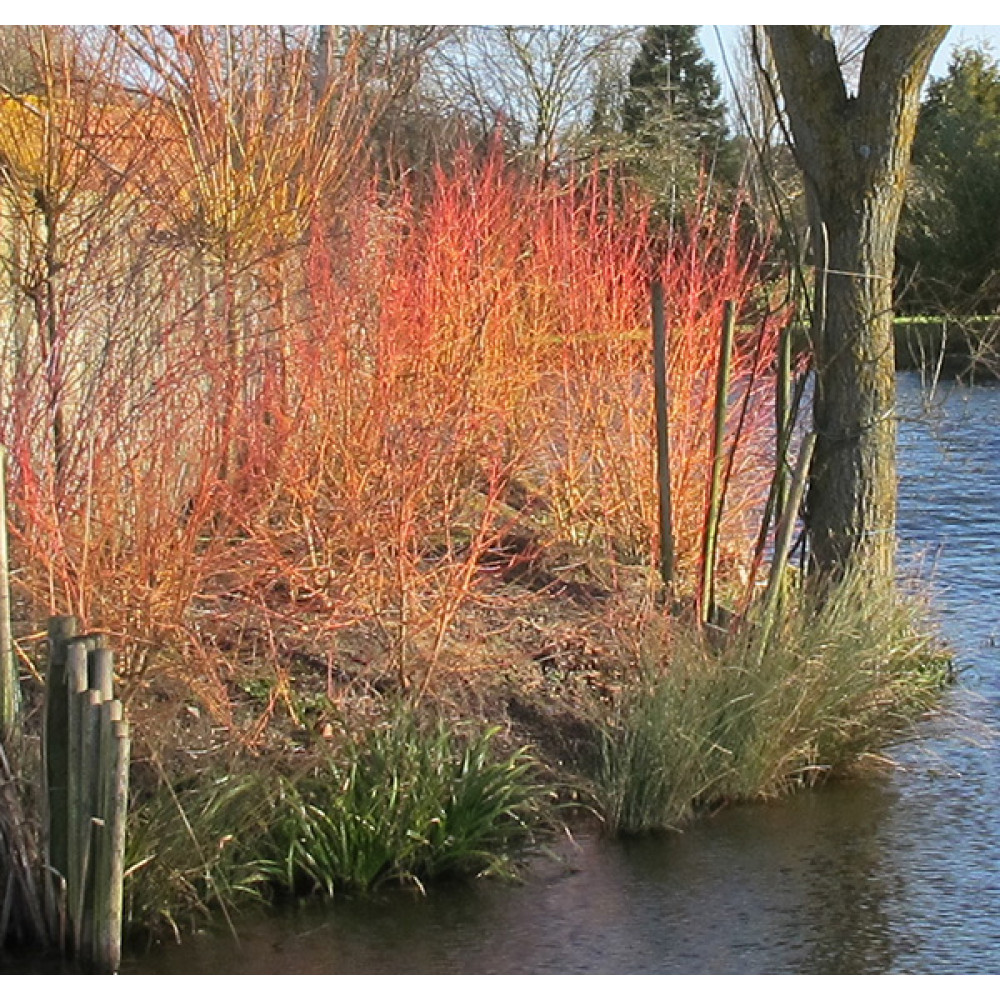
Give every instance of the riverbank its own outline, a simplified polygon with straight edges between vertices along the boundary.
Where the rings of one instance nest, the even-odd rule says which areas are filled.
[[[928,317],[898,317],[894,324],[896,371],[923,371],[930,378],[996,379],[1000,373],[1000,320],[996,317],[940,318]]]
[[[853,578],[821,606],[806,593],[790,593],[778,625],[763,649],[752,627],[708,642],[688,619],[664,614],[652,601],[625,605],[622,593],[584,581],[578,571],[574,588],[567,577],[539,589],[498,583],[494,596],[508,611],[472,615],[463,623],[478,658],[444,666],[421,698],[404,699],[357,663],[358,649],[334,666],[334,677],[353,656],[354,675],[340,678],[334,699],[277,712],[253,754],[224,743],[188,711],[141,778],[129,861],[133,868],[127,896],[134,930],[178,937],[213,914],[218,918],[244,901],[369,891],[395,882],[426,889],[434,879],[516,874],[520,853],[584,811],[612,835],[678,829],[726,804],[775,798],[858,770],[885,766],[884,749],[907,735],[914,721],[933,708],[948,677],[948,663],[910,603]],[[294,690],[305,692],[317,665],[302,661]],[[642,609],[639,620],[622,621],[626,608]]]
[[[583,835],[555,841],[564,864],[545,858],[514,888],[487,880],[437,887],[424,897],[409,890],[288,908],[236,923],[242,948],[235,950],[228,931],[187,936],[183,945],[130,953],[122,972],[151,974],[237,972],[465,974],[518,973],[776,974],[993,973],[1000,971],[1000,916],[990,889],[1000,862],[1000,798],[994,793],[1000,773],[1000,653],[996,617],[1000,581],[993,569],[1000,551],[996,497],[1000,397],[995,384],[939,391],[930,406],[916,374],[899,377],[900,549],[903,566],[915,553],[934,563],[934,611],[962,672],[962,682],[945,694],[939,716],[918,728],[920,739],[889,751],[899,766],[878,775],[836,782],[780,800],[720,810],[681,835],[617,839]]]
[[[862,769],[884,766],[883,752],[935,705],[949,668],[911,602],[853,577],[823,603],[793,587],[765,645],[752,624],[707,637],[687,616],[658,608],[653,587],[642,600],[640,570],[605,587],[577,567],[545,579],[496,580],[483,606],[463,612],[468,658],[442,663],[423,691],[402,692],[361,657],[362,637],[345,638],[337,659],[321,664],[300,654],[284,700],[264,691],[243,691],[244,728],[266,698],[273,703],[267,727],[252,741],[208,723],[199,707],[159,689],[132,706],[141,748],[134,764],[125,906],[130,938],[179,939],[208,922],[228,921],[243,908],[298,896],[357,894],[400,883],[424,891],[439,879],[516,876],[524,852],[585,815],[610,835],[675,830],[724,805],[775,798]]]
[[[994,316],[942,317],[896,316],[893,325],[895,370],[899,372],[922,372],[929,381],[940,379],[966,381],[979,380],[994,381],[1000,376],[1000,318]],[[809,352],[809,339],[806,327],[793,327],[793,341],[796,352]]]
[[[567,541],[557,545],[529,533],[530,508],[520,507],[520,520],[481,552],[463,552],[469,577],[452,583],[460,600],[444,604],[432,586],[455,558],[461,538],[426,552],[405,605],[411,616],[422,600],[435,610],[437,626],[410,631],[408,618],[374,615],[330,628],[325,605],[284,590],[257,602],[219,578],[212,594],[195,594],[191,616],[197,644],[227,668],[201,673],[180,649],[157,649],[162,669],[143,677],[126,696],[133,735],[132,800],[126,883],[126,922],[141,934],[173,938],[244,905],[300,895],[364,892],[395,882],[423,888],[434,879],[512,873],[520,851],[583,809],[613,835],[672,830],[727,804],[772,798],[881,762],[881,752],[935,704],[949,669],[912,597],[853,575],[821,599],[793,571],[772,594],[784,593],[779,612],[760,601],[735,565],[718,582],[721,603],[740,610],[703,627],[690,600],[664,600],[662,581],[648,564]],[[28,761],[37,757],[41,687],[27,685]]]

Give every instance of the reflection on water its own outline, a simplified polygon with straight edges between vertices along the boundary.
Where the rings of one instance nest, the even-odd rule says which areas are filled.
[[[437,889],[427,899],[405,892],[367,901],[340,901],[324,910],[308,907],[241,925],[239,949],[224,935],[198,935],[183,945],[127,957],[123,972],[390,973],[835,973],[1000,972],[1000,769],[991,728],[1000,723],[1000,651],[994,641],[1000,629],[1000,387],[952,390],[926,408],[915,375],[900,376],[900,534],[905,553],[933,560],[941,625],[967,671],[949,707],[964,720],[931,722],[924,743],[898,751],[903,767],[889,776],[841,784],[779,803],[727,810],[682,835],[611,843],[592,836],[559,848],[565,860],[543,859],[522,886],[482,885]]]

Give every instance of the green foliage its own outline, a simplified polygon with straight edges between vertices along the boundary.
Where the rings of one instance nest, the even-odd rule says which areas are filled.
[[[954,54],[947,74],[931,84],[921,110],[913,151],[913,160],[907,205],[902,216],[897,250],[899,270],[903,281],[903,307],[910,312],[994,312],[1000,304],[1000,150],[1000,65],[989,51],[965,47]]]
[[[714,66],[706,57],[697,37],[697,25],[659,25],[646,27],[629,73],[629,84],[622,111],[622,124],[625,140],[625,158],[640,179],[656,197],[665,202],[678,196],[685,200],[694,193],[703,168],[719,166],[725,174],[732,174],[733,145],[729,139],[721,88]]]
[[[135,803],[130,815],[126,850],[125,923],[134,929],[143,928],[154,934],[168,927],[179,940],[183,926],[191,927],[216,909],[226,910],[249,901],[264,899],[266,878],[261,861],[268,823],[273,808],[272,783],[266,776],[248,773],[199,778],[196,783],[176,791],[165,784],[142,802]]]
[[[443,724],[424,726],[409,712],[399,711],[378,729],[350,738],[319,767],[297,778],[262,772],[199,778],[188,788],[176,791],[166,785],[134,809],[130,823],[126,883],[127,923],[154,931],[169,927],[175,936],[215,910],[227,911],[249,901],[266,901],[275,891],[332,893],[339,888],[366,890],[393,880],[421,884],[431,879],[505,872],[510,866],[509,850],[530,838],[533,827],[542,821],[542,790],[532,781],[533,761],[524,749],[499,757],[494,750],[495,729],[459,737]]]
[[[858,575],[852,575],[823,600],[806,593],[789,602],[762,655],[755,647],[752,629],[718,651],[694,633],[674,637],[668,661],[651,666],[642,682],[626,696],[605,725],[597,779],[597,797],[609,827],[621,832],[677,828],[700,810],[728,802],[773,796],[845,771],[897,739],[917,716],[931,708],[948,676],[948,664],[915,619],[913,606]]]
[[[365,890],[391,880],[422,884],[429,879],[502,870],[508,864],[507,849],[530,836],[530,820],[537,817],[540,791],[531,780],[532,762],[523,749],[506,758],[493,760],[494,729],[461,741],[443,724],[425,728],[409,713],[400,713],[384,726],[347,745],[344,759],[330,758],[320,772],[305,780],[283,783],[280,817],[272,829],[274,861],[267,866],[272,877],[290,891],[319,891],[332,895],[339,886]]]
[[[705,151],[712,152],[727,135],[724,105],[721,98],[721,87],[713,65],[706,57],[697,37],[697,25],[659,25],[646,27],[629,73],[629,91],[623,111],[624,131],[652,139],[657,131],[668,131],[671,124],[682,123],[686,128],[688,138],[695,140]]]

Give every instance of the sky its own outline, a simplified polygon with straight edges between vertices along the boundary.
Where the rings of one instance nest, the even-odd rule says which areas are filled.
[[[971,45],[976,47],[984,43],[991,47],[994,55],[1000,58],[1000,25],[991,26],[975,25],[957,25],[952,27],[945,41],[938,51],[932,64],[929,77],[943,76],[947,71],[952,52],[956,46]],[[704,25],[700,34],[700,39],[707,55],[714,61],[719,69],[720,80],[726,81],[724,65],[720,51],[720,42],[726,49],[735,44],[739,34],[740,25]],[[775,19],[770,19],[765,23],[781,23]],[[747,12],[754,12],[751,4]]]
[[[943,75],[947,70],[951,52],[958,45],[970,45],[978,47],[984,43],[991,48],[994,56],[1000,59],[1000,25],[989,26],[977,25],[959,25],[953,26],[944,44],[938,52],[932,65],[930,75],[934,77]]]
[[[750,19],[756,23],[796,23],[806,13],[810,20],[852,22],[882,14],[892,24],[900,4],[843,0],[836,4],[818,2],[810,4],[788,0],[743,3],[703,0],[694,7],[677,10],[661,3],[620,0],[612,5],[592,0],[507,0],[502,4],[469,5],[468,0],[436,0],[403,4],[398,0],[365,0],[365,4],[287,0],[280,7],[283,23],[354,23],[359,14],[372,24],[413,23],[463,24],[470,23],[592,23],[613,12],[616,21],[629,24],[652,24],[668,13],[697,13],[706,20],[724,23],[703,26],[702,41],[708,55],[719,63],[719,47],[715,33],[716,27],[726,45],[738,35],[738,22]],[[63,0],[36,0],[31,9],[42,23],[81,23],[81,15],[94,19],[90,23],[246,23],[277,12],[274,4],[222,2],[215,0],[174,0],[170,3],[138,4],[121,0],[75,5]],[[942,75],[947,68],[950,51],[955,44],[988,41],[1000,57],[1000,26],[954,26],[932,65],[931,75]],[[947,5],[947,12],[958,19],[970,19],[983,13],[983,3],[958,0]]]
[[[669,13],[696,13],[708,20],[726,23],[702,26],[701,39],[706,52],[719,67],[720,78],[726,82],[720,47],[733,44],[740,30],[736,21],[750,18],[756,23],[796,23],[805,14],[818,21],[854,22],[881,14],[890,24],[898,14],[899,4],[842,0],[837,4],[818,2],[810,4],[788,0],[743,3],[703,0],[695,7],[676,10],[665,4],[622,0],[612,5],[591,0],[508,0],[503,4],[470,5],[468,0],[437,0],[404,4],[396,0],[366,0],[360,9],[357,4],[303,2],[299,0],[286,0],[280,7],[283,23],[354,23],[360,13],[372,24],[415,23],[459,24],[476,23],[592,23],[612,12],[619,23],[649,24]],[[81,23],[81,13],[94,19],[89,23],[244,23],[277,12],[273,4],[222,2],[215,0],[183,0],[152,5],[121,1],[90,3],[83,8],[65,1],[36,0],[31,9],[42,23]],[[954,25],[932,64],[930,77],[945,74],[955,45],[988,43],[1000,58],[1000,25]],[[958,19],[970,19],[984,12],[982,1],[952,0],[946,11]]]
[[[591,0],[506,0],[501,4],[471,4],[466,0],[411,0],[405,4],[397,0],[365,0],[365,4],[287,0],[280,5],[228,0],[173,0],[169,3],[99,2],[81,5],[62,0],[35,0],[30,9],[42,23],[80,23],[83,17],[93,17],[92,23],[247,23],[281,11],[283,23],[354,23],[360,14],[369,23],[428,23],[451,24],[478,23],[592,23],[612,15],[618,23],[652,24],[667,15],[699,13],[699,17],[730,27],[749,18],[756,23],[794,23],[805,15],[811,20],[849,22],[872,19],[891,22],[898,17],[900,5],[860,0],[806,4],[798,0],[771,0],[739,3],[734,0],[703,0],[695,6],[677,8],[670,4],[621,0],[613,4]],[[983,0],[953,0],[945,10],[958,20],[969,20],[983,13]],[[1000,26],[976,29],[990,31],[990,37],[1000,39]]]

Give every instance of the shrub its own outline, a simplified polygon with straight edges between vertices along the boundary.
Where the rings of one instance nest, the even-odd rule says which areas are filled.
[[[344,191],[335,214],[319,205],[298,238],[276,258],[248,255],[231,274],[195,249],[158,242],[130,266],[147,282],[96,328],[91,309],[61,309],[57,326],[64,381],[53,387],[44,364],[26,365],[0,387],[0,438],[11,454],[12,540],[22,594],[35,619],[57,610],[76,614],[85,627],[112,630],[126,689],[176,677],[197,703],[238,732],[230,694],[250,654],[228,638],[249,629],[273,638],[275,623],[294,616],[306,641],[328,646],[331,635],[358,624],[376,631],[403,688],[431,677],[457,615],[477,590],[483,557],[513,529],[531,536],[543,550],[574,545],[592,556],[651,562],[657,549],[648,286],[653,270],[663,279],[670,321],[673,497],[678,568],[687,580],[697,576],[711,434],[712,388],[724,299],[732,299],[754,335],[739,337],[732,384],[751,404],[738,432],[735,405],[727,439],[730,470],[719,560],[731,566],[746,563],[772,464],[771,379],[759,378],[773,359],[773,333],[760,273],[765,247],[740,233],[739,215],[704,202],[660,244],[650,238],[647,203],[593,173],[540,181],[506,166],[497,151],[480,161],[468,150],[423,189],[359,183]],[[121,226],[113,225],[86,255],[72,257],[72,285],[83,290],[124,281]],[[40,329],[31,328],[27,357],[44,355]],[[7,363],[21,357],[6,338]],[[55,463],[52,439],[64,442]]]

